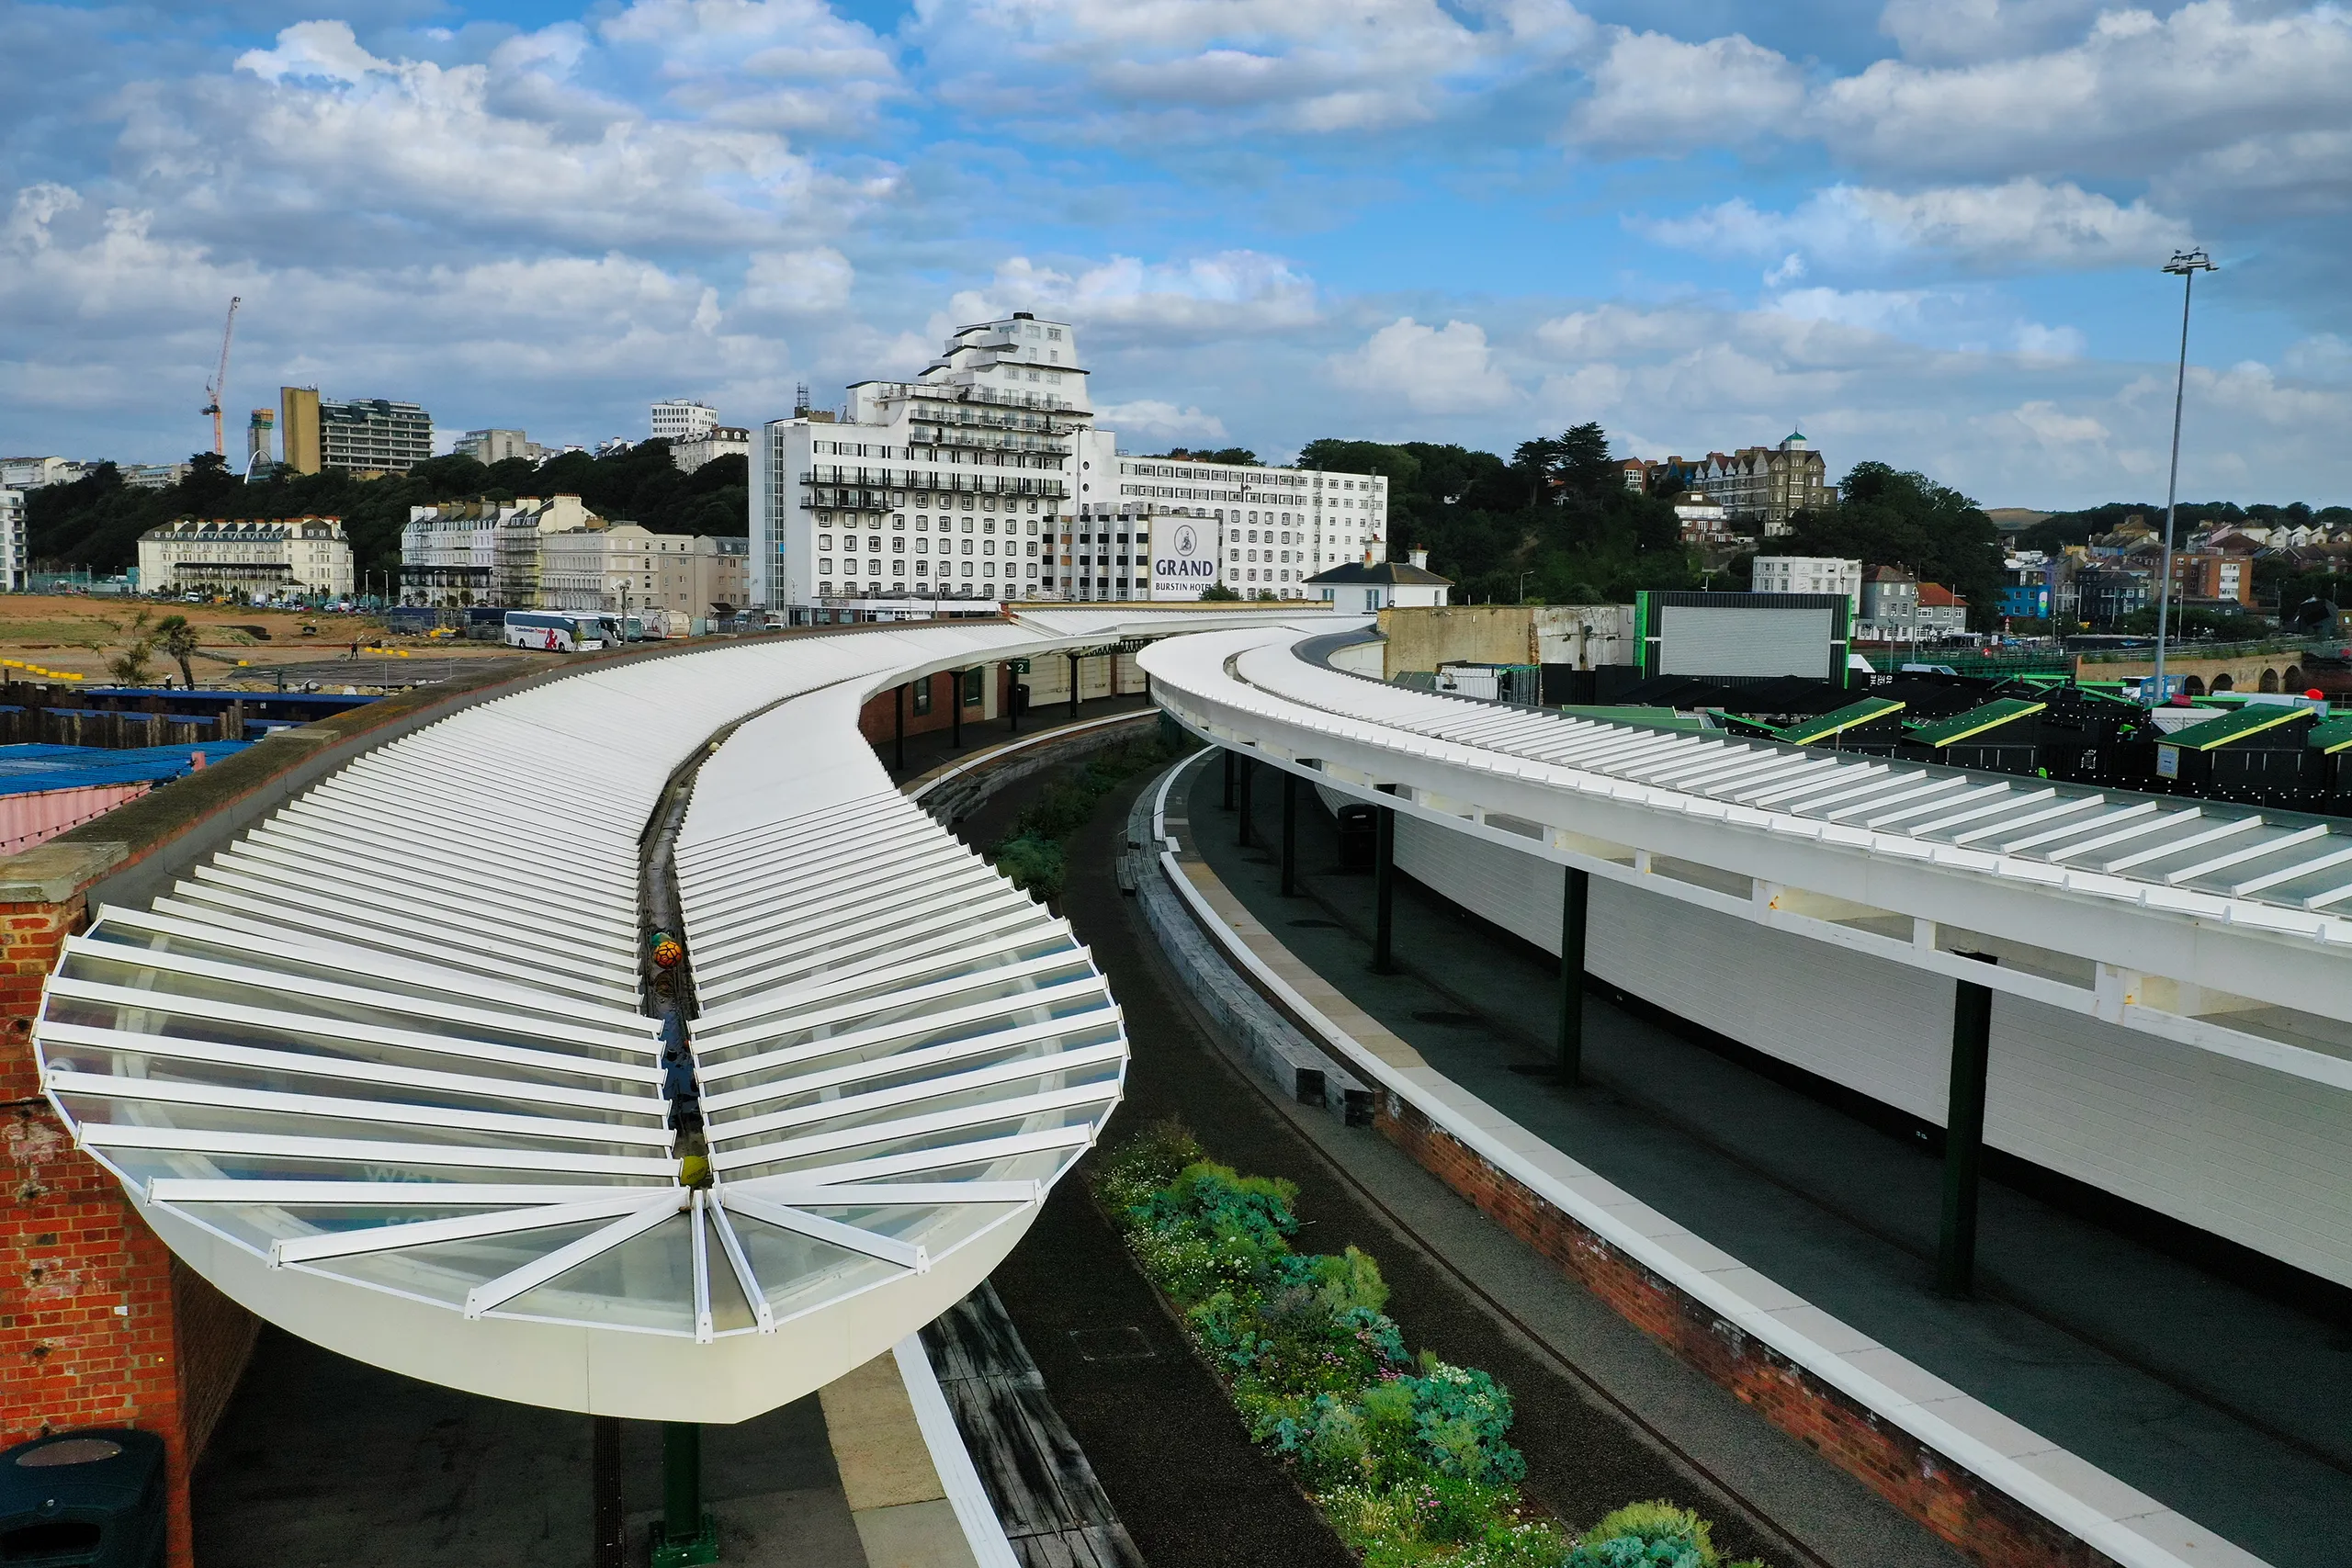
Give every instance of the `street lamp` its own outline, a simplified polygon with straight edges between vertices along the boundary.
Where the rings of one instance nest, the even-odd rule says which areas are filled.
[[[2174,533],[2177,507],[2177,474],[2183,412],[2189,310],[2195,273],[2219,270],[2203,249],[2176,253],[2163,269],[2167,274],[2182,276],[2184,286],[2183,321],[2177,384],[2176,404],[2162,558],[2158,623],[2154,668],[2156,701],[2163,702],[2165,693],[2165,662]]]

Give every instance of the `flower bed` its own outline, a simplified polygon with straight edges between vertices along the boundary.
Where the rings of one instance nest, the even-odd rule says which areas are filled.
[[[1337,1257],[1294,1251],[1295,1189],[1283,1180],[1245,1177],[1211,1162],[1183,1128],[1164,1123],[1126,1143],[1097,1168],[1092,1183],[1144,1273],[1175,1307],[1193,1345],[1224,1382],[1255,1439],[1280,1455],[1344,1540],[1373,1568],[1719,1568],[1705,1520],[1668,1503],[1640,1503],[1617,1510],[1575,1539],[1519,1494],[1526,1462],[1507,1438],[1513,1416],[1509,1391],[1485,1372],[1408,1353],[1396,1325],[1382,1312],[1387,1292],[1375,1261],[1353,1247]]]

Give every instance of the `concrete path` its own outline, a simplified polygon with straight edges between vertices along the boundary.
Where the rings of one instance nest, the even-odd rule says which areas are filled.
[[[1534,1076],[1557,1004],[1553,962],[1402,880],[1394,916],[1402,976],[1369,974],[1370,877],[1338,874],[1336,833],[1310,795],[1301,810],[1303,897],[1282,899],[1272,853],[1280,829],[1277,791],[1257,790],[1257,851],[1241,851],[1213,767],[1194,773],[1186,807],[1216,880],[1391,1049],[1413,1052],[1589,1167],[1890,1348],[2275,1563],[2352,1563],[2352,1333],[1996,1183],[1984,1190],[1979,1300],[1949,1302],[1930,1290],[1940,1165],[1922,1142],[1891,1134],[1593,996],[1587,1000],[1588,1088],[1565,1093]]]
[[[213,1568],[587,1568],[592,1553],[590,1418],[483,1398],[375,1369],[266,1326],[253,1361],[198,1469],[194,1490],[197,1562]],[[870,1568],[828,1438],[826,1416],[814,1395],[746,1424],[705,1428],[705,1495],[719,1520],[724,1560],[735,1568]],[[661,1505],[660,1427],[633,1421],[624,1426],[625,1506],[632,1517],[635,1561],[645,1560],[642,1530]]]

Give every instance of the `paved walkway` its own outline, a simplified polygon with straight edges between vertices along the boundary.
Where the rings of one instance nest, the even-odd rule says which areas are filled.
[[[592,1559],[591,1418],[477,1396],[379,1370],[266,1326],[254,1359],[198,1468],[194,1491],[196,1560],[207,1568],[585,1568]],[[724,1561],[740,1568],[868,1568],[857,1521],[840,1476],[818,1396],[812,1395],[745,1424],[704,1428],[705,1495],[720,1526]],[[645,1561],[644,1527],[661,1506],[661,1430],[654,1423],[624,1424],[624,1504],[631,1517],[635,1561]]]
[[[1301,802],[1303,897],[1283,900],[1278,891],[1279,789],[1256,791],[1257,851],[1242,852],[1213,765],[1190,775],[1193,834],[1219,878],[1300,959],[1440,1069],[1580,1161],[1851,1325],[2123,1480],[2281,1566],[2352,1562],[2352,1334],[1994,1182],[1983,1193],[1980,1300],[1950,1302],[1930,1289],[1941,1165],[1923,1145],[1882,1132],[1592,996],[1587,1002],[1588,1088],[1565,1093],[1534,1076],[1556,1004],[1551,961],[1484,929],[1450,904],[1402,880],[1394,913],[1400,976],[1369,974],[1370,877],[1338,874],[1336,833],[1311,795]]]

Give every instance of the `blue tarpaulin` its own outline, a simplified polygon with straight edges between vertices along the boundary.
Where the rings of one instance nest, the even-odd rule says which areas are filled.
[[[123,749],[112,749],[46,744],[0,745],[0,795],[70,788],[162,782],[178,778],[194,769],[193,753],[203,752],[208,763],[217,763],[254,742],[208,741],[196,744]]]

